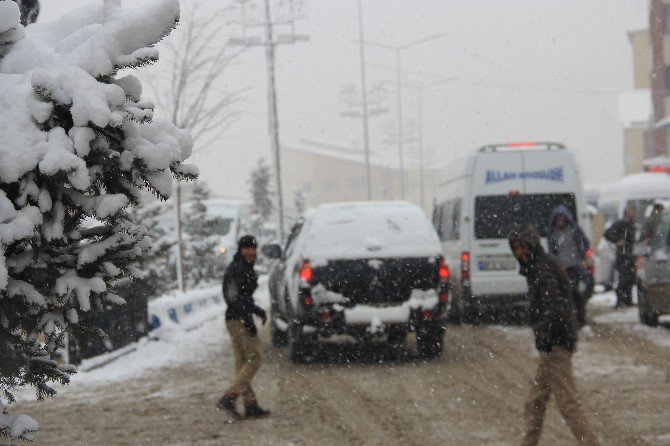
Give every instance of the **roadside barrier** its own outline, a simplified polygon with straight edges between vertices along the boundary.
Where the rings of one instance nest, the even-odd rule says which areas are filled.
[[[220,285],[215,287],[205,288],[193,290],[183,294],[162,296],[161,298],[153,300],[149,302],[149,320],[152,330],[158,329],[168,321],[175,324],[181,324],[186,319],[209,308],[223,304]]]

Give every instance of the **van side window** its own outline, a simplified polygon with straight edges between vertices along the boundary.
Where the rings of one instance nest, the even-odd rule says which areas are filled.
[[[451,228],[449,240],[458,240],[460,232],[461,208],[461,199],[457,197],[454,201],[452,209],[451,222]]]
[[[452,240],[458,240],[459,236],[461,212],[461,198],[458,198],[449,200],[438,205],[434,213],[434,223],[441,241]]]
[[[617,203],[611,203],[602,206],[600,210],[602,214],[603,218],[606,223],[612,223],[618,219],[617,210]]]
[[[432,220],[433,225],[440,239],[443,240],[442,229],[441,224],[442,208],[443,204],[435,204],[433,209]]]

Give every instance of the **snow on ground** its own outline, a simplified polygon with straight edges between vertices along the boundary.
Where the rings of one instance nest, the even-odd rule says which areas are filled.
[[[154,373],[167,368],[176,368],[185,363],[204,360],[215,351],[220,351],[220,345],[230,343],[224,320],[225,304],[205,308],[182,320],[179,324],[166,320],[158,330],[151,332],[149,337],[116,351],[85,360],[78,368],[79,372],[73,376],[68,386],[54,385],[60,395],[72,387],[107,384],[111,382],[119,382]],[[269,308],[269,294],[267,286],[267,276],[262,276],[259,280],[259,288],[254,297],[257,304],[265,309]],[[172,298],[177,306],[198,292],[196,291],[184,295],[171,294],[157,299],[159,305],[168,304]],[[24,388],[15,393],[17,400],[26,401],[34,400],[34,389]]]

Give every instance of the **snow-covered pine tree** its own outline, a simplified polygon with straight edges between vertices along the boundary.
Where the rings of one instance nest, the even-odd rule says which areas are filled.
[[[148,189],[161,199],[170,195],[173,177],[189,180],[197,175],[197,169],[181,163],[191,154],[191,137],[168,122],[153,119],[153,104],[141,101],[142,85],[133,75],[119,76],[119,70],[136,67],[156,61],[159,53],[152,47],[174,28],[179,18],[179,0],[154,0],[142,3],[143,7],[130,10],[122,8],[120,0],[110,0],[90,5],[47,24],[35,24],[23,29],[17,4],[10,0],[0,0],[0,198],[0,380],[0,399],[11,403],[13,388],[33,385],[39,398],[56,394],[49,382],[67,383],[74,367],[51,360],[66,331],[76,336],[104,336],[85,317],[90,311],[103,311],[105,302],[123,304],[123,300],[109,291],[119,278],[142,276],[138,266],[150,243],[145,228],[134,224],[125,207],[139,203],[140,191]],[[23,415],[12,415],[0,414],[0,435],[31,440],[38,423]],[[45,343],[38,342],[38,336],[44,334]],[[82,225],[86,219],[95,223]]]
[[[221,278],[222,269],[221,257],[216,251],[218,243],[218,237],[213,234],[213,230],[220,222],[219,218],[208,215],[205,201],[209,198],[209,190],[204,182],[195,182],[192,194],[192,201],[185,206],[187,210],[184,223],[185,236],[184,251],[184,261],[185,277],[189,288],[196,287]]]
[[[267,222],[273,211],[273,193],[270,185],[272,178],[269,166],[265,162],[263,158],[260,158],[255,169],[251,173],[248,181],[250,188],[250,193],[252,198],[251,219],[251,232],[258,234],[263,224]]]
[[[176,237],[170,220],[174,220],[173,202],[169,201],[156,201],[146,205],[132,208],[130,212],[134,222],[147,228],[147,234],[151,241],[151,246],[141,261],[140,268],[144,275],[142,280],[151,290],[151,296],[159,296],[177,288],[177,283],[173,266],[175,262],[173,250],[176,243]]]

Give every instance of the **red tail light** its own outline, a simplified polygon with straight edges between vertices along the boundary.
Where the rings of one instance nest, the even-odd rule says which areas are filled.
[[[470,278],[470,253],[466,251],[465,251],[461,253],[461,279],[464,280],[469,280]]]
[[[311,285],[313,276],[313,273],[312,268],[309,262],[305,261],[302,265],[299,272],[299,278],[306,283]]]
[[[443,304],[448,302],[448,292],[443,292],[439,294],[439,299],[440,303],[444,303]]]
[[[448,267],[444,258],[440,258],[438,264],[438,275],[439,281],[442,285],[443,284],[448,282],[450,278],[450,271]]]
[[[310,296],[304,296],[303,299],[303,304],[305,308],[309,309],[314,306],[314,301],[312,297]]]
[[[422,315],[424,319],[431,319],[433,316],[433,312],[430,310],[423,310]]]
[[[595,272],[595,267],[593,259],[593,251],[589,248],[586,252],[586,268],[589,275],[594,276]]]

